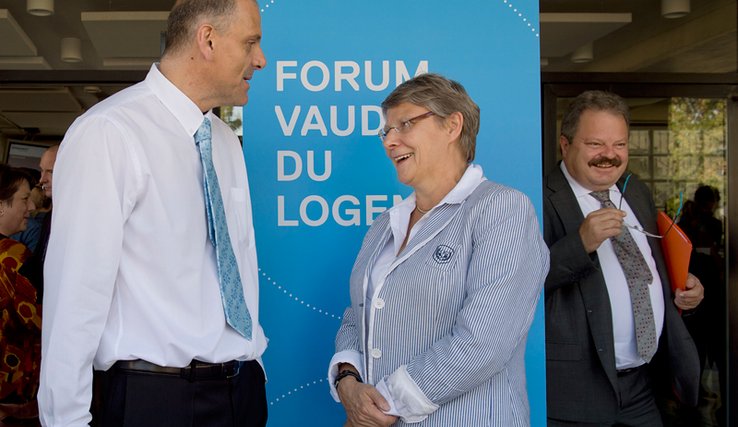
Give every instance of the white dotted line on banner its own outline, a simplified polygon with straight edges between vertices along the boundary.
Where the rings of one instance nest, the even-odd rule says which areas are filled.
[[[276,2],[274,1],[276,0],[270,0],[269,2],[265,4],[264,8],[261,9],[261,13],[264,13],[266,9],[267,9]]]
[[[326,381],[323,379],[318,379],[320,380],[315,380],[299,386],[276,398],[268,403],[272,406],[281,401],[279,400],[284,400],[288,397],[291,397],[292,395],[304,390],[309,387],[320,383],[324,383]]]
[[[524,23],[526,23],[527,27],[529,27],[533,33],[535,33],[536,37],[539,37],[539,33],[538,31],[527,18],[523,16],[522,12],[520,12],[517,8],[513,6],[512,2],[511,2],[507,0],[503,0],[503,3],[507,4],[509,8],[521,18]]]
[[[334,319],[341,320],[341,316],[338,316],[330,313],[326,310],[321,309],[312,304],[308,303],[296,296],[287,289],[276,282],[264,272],[263,272],[261,268],[259,270],[264,278],[279,290],[285,295],[296,302],[298,302],[302,305],[318,313]]]

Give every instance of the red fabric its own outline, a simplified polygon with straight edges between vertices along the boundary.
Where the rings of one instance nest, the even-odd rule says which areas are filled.
[[[23,244],[5,237],[0,243],[0,403],[18,403],[34,400],[39,382],[41,346],[41,306],[37,302],[37,293],[30,281],[18,272],[23,263],[32,254]]]

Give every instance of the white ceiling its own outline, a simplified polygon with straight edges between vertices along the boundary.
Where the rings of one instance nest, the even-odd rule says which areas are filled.
[[[660,0],[540,0],[541,44],[542,71],[567,72],[736,72],[736,53],[738,49],[736,30],[737,13],[735,0],[692,0],[691,14],[679,19],[666,19],[660,16]],[[94,0],[56,1],[55,14],[46,17],[32,16],[26,12],[26,0],[0,0],[0,77],[15,70],[144,70],[160,55],[167,14],[174,0]],[[99,100],[121,89],[120,84],[85,87],[84,83],[71,85],[33,84],[13,84],[4,79],[0,87],[0,134],[8,136],[61,136],[74,118]],[[81,40],[82,62],[68,63],[60,61],[60,39],[74,36]],[[588,63],[576,64],[570,61],[571,52],[588,43],[592,43],[594,60]]]

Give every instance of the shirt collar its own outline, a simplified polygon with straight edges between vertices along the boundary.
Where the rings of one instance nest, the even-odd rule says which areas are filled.
[[[564,162],[563,161],[560,163],[560,167],[572,190],[576,198],[591,197],[590,194],[593,191],[584,187],[577,181],[572,177],[568,171]],[[620,191],[614,183],[609,189],[610,195],[610,199],[614,201],[613,197],[619,195]]]
[[[192,100],[162,74],[158,68],[159,63],[153,63],[145,79],[146,83],[164,106],[179,121],[187,135],[194,135],[197,130],[203,122],[203,114]],[[212,109],[204,115],[212,119]]]
[[[479,184],[485,180],[482,167],[475,164],[470,164],[465,171],[462,177],[453,189],[439,202],[437,206],[445,204],[458,204],[464,201],[476,189]],[[394,210],[411,211],[415,208],[416,195],[414,191],[413,193],[397,205],[390,209],[390,211]]]
[[[399,253],[400,247],[405,239],[409,218],[416,206],[415,202],[416,196],[414,192],[389,210],[390,220],[390,226],[393,235],[394,253]],[[479,184],[485,180],[482,167],[474,164],[468,166],[463,176],[456,185],[441,201],[437,206],[445,204],[459,204],[469,197]],[[417,231],[427,219],[428,215],[424,215],[413,228],[413,234]],[[436,208],[434,206],[431,211]]]

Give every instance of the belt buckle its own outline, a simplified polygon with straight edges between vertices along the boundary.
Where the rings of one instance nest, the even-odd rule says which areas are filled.
[[[180,369],[180,377],[190,382],[196,382],[196,372],[197,362],[193,359],[190,364]]]

